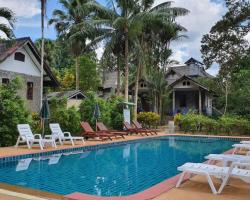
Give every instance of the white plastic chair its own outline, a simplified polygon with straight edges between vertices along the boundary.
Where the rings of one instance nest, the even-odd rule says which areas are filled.
[[[56,148],[56,145],[55,140],[51,139],[43,139],[41,135],[42,134],[33,134],[29,125],[30,124],[18,124],[17,127],[19,134],[19,136],[16,143],[15,147],[19,147],[17,146],[21,143],[27,143],[28,148],[31,149],[34,143],[38,143],[40,147],[41,150],[43,150],[45,143],[49,143],[54,147]]]
[[[245,149],[250,150],[250,144],[244,143],[239,143],[241,144],[236,144],[232,145],[234,148],[233,154],[235,154],[238,150]]]
[[[27,159],[22,159],[18,161],[18,163],[16,167],[16,171],[23,171],[28,169],[31,162],[33,158],[25,158]]]
[[[245,155],[229,154],[210,154],[204,158],[208,159],[208,164],[212,164],[214,160],[215,161],[221,161],[223,165],[224,166],[228,166],[232,163],[235,162],[250,163],[250,152],[249,152]]]
[[[229,167],[223,167],[201,163],[186,163],[178,168],[179,171],[183,171],[176,185],[176,187],[180,187],[181,184],[184,178],[187,173],[191,174],[202,175],[206,177],[209,185],[214,195],[215,194],[220,194],[224,188],[227,184],[230,178],[232,177],[240,179],[247,183],[250,183],[250,170],[246,169],[241,169],[241,167],[250,167],[250,163],[241,163],[235,162]],[[218,191],[216,189],[211,178],[211,176],[222,179],[222,182],[220,187]]]
[[[69,132],[63,132],[61,129],[59,124],[57,123],[51,123],[49,126],[51,130],[52,134],[51,136],[46,135],[46,137],[51,137],[56,140],[58,139],[61,145],[64,143],[62,142],[67,140],[71,141],[73,147],[75,144],[74,145],[74,140],[81,140],[84,144],[84,139],[83,137],[79,137],[71,136],[71,133]]]

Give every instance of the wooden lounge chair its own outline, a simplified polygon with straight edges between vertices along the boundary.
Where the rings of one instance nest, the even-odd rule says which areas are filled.
[[[120,137],[125,138],[124,135],[128,135],[128,132],[120,131],[115,131],[111,130],[113,131],[107,129],[107,127],[101,122],[97,122],[96,125],[97,125],[97,129],[106,133],[111,134],[118,136],[122,136]]]
[[[154,134],[157,135],[157,134],[156,130],[153,129],[143,128],[141,124],[137,121],[133,120],[132,122],[134,126],[138,129],[143,130],[147,132],[152,134],[153,136]]]
[[[123,123],[126,130],[128,132],[132,134],[132,133],[139,134],[143,136],[144,136],[144,134],[148,136],[148,132],[144,130],[141,130],[131,126],[128,122],[125,122]]]
[[[84,132],[82,133],[83,137],[87,139],[90,138],[94,138],[98,137],[102,140],[108,139],[112,140],[112,138],[111,137],[115,135],[104,133],[106,132],[100,131],[94,131],[91,127],[88,122],[81,122],[81,127],[83,128]]]

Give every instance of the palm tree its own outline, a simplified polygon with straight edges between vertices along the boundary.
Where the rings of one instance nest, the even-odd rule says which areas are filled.
[[[41,91],[40,95],[41,97],[40,104],[40,108],[42,108],[43,92],[43,73],[44,57],[44,20],[46,9],[45,11],[47,0],[41,0],[41,84],[40,82],[41,86]]]
[[[75,57],[76,73],[76,89],[79,89],[79,57],[86,49],[86,44],[87,40],[92,40],[95,35],[96,29],[95,31],[94,21],[99,19],[100,17],[104,18],[109,15],[109,10],[98,3],[94,0],[61,0],[59,1],[63,6],[65,10],[57,10],[57,9],[53,11],[53,18],[49,20],[49,24],[54,24],[60,39],[65,41],[65,42],[69,43],[72,53]]]
[[[131,36],[137,28],[134,23],[134,19],[136,12],[139,8],[139,3],[138,5],[139,0],[109,0],[109,2],[112,11],[113,11],[110,18],[100,23],[99,28],[104,32],[95,42],[106,40],[106,49],[109,48],[109,51],[112,51],[119,61],[123,60],[124,65],[125,83],[125,101],[128,102],[128,96],[129,74],[129,45],[132,40]],[[123,59],[120,58],[121,53],[124,55]],[[119,67],[118,65],[118,69],[120,69]]]
[[[0,32],[3,32],[6,36],[6,37],[10,39],[14,37],[14,34],[12,30],[13,28],[13,24],[15,21],[14,13],[9,9],[4,7],[0,7],[0,17],[5,19],[9,23],[10,27],[8,25],[1,23],[0,24]]]
[[[139,20],[134,24],[141,24],[142,28],[140,32],[138,32],[137,38],[137,50],[138,52],[136,57],[137,59],[137,64],[135,84],[135,89],[134,104],[135,102],[134,111],[134,118],[137,119],[137,112],[138,90],[138,83],[140,79],[142,72],[142,67],[148,65],[146,61],[151,61],[149,66],[159,69],[168,59],[171,53],[169,47],[170,41],[174,40],[182,36],[178,34],[182,31],[185,31],[185,28],[179,25],[175,21],[175,17],[186,15],[188,12],[188,10],[181,8],[171,7],[171,2],[165,2],[160,4],[153,8],[152,7],[154,0],[149,0],[145,1],[141,1],[140,6],[140,10],[137,14],[136,20]],[[156,80],[161,77],[155,76]]]
[[[165,78],[165,74],[166,74],[164,69],[158,69],[152,68],[154,69],[151,69],[147,80],[149,84],[149,88],[152,92],[152,95],[154,103],[154,112],[157,112],[162,118],[162,112],[163,102],[164,98],[168,95],[167,84],[168,84]]]

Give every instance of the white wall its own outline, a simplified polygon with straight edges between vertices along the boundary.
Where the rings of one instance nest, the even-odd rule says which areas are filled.
[[[14,60],[14,53],[1,63],[0,64],[0,70],[10,71],[13,72],[20,73],[24,74],[29,75],[40,77],[40,71],[35,63],[37,61],[33,61],[31,58],[31,55],[28,54],[28,51],[25,50],[25,48],[21,48],[16,51],[16,52],[20,52],[24,54],[25,56],[25,62],[17,61],[19,60]]]

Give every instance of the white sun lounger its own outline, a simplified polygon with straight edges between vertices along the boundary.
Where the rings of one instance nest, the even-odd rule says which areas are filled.
[[[18,163],[16,167],[16,171],[23,171],[28,169],[31,162],[33,158],[25,158],[27,159],[22,159],[18,161]]]
[[[250,144],[240,143],[241,144],[236,144],[232,145],[234,148],[233,154],[242,149],[245,149],[250,150]]]
[[[178,168],[179,171],[183,171],[177,183],[176,187],[180,187],[181,184],[185,176],[186,173],[191,174],[202,175],[206,177],[209,185],[214,195],[215,194],[220,194],[229,181],[230,177],[234,177],[242,180],[248,183],[250,183],[250,170],[245,169],[241,169],[238,167],[250,167],[250,163],[236,163],[238,162],[234,163],[229,167],[220,167],[215,165],[211,165],[202,163],[186,163]],[[222,179],[222,182],[220,187],[218,191],[216,189],[211,178],[211,176]]]
[[[49,165],[54,165],[58,163],[62,155],[63,154],[57,154],[49,156],[48,166]]]
[[[225,165],[225,167],[234,162],[250,163],[250,152],[248,152],[247,155],[228,154],[210,154],[204,158],[208,160],[208,164],[212,164],[213,161],[221,161],[223,165],[224,167]]]
[[[250,144],[250,140],[244,140],[239,143],[243,144]]]
[[[39,145],[41,150],[43,150],[45,144],[51,144],[53,148],[54,146],[56,149],[56,144],[54,139],[43,139],[41,135],[42,134],[33,134],[29,125],[30,124],[19,124],[18,126],[17,124],[18,133],[19,131],[19,136],[16,143],[15,147],[19,147],[17,146],[21,143],[27,143],[28,148],[30,149],[33,145],[34,143],[38,143]]]
[[[51,130],[52,134],[51,136],[50,135],[46,135],[46,137],[50,137],[51,137],[56,140],[58,139],[61,145],[64,143],[62,142],[67,140],[71,141],[73,147],[75,145],[74,142],[74,140],[81,140],[84,144],[84,139],[83,137],[79,137],[71,136],[71,133],[69,132],[63,132],[61,129],[59,124],[57,123],[51,123],[49,126]]]

